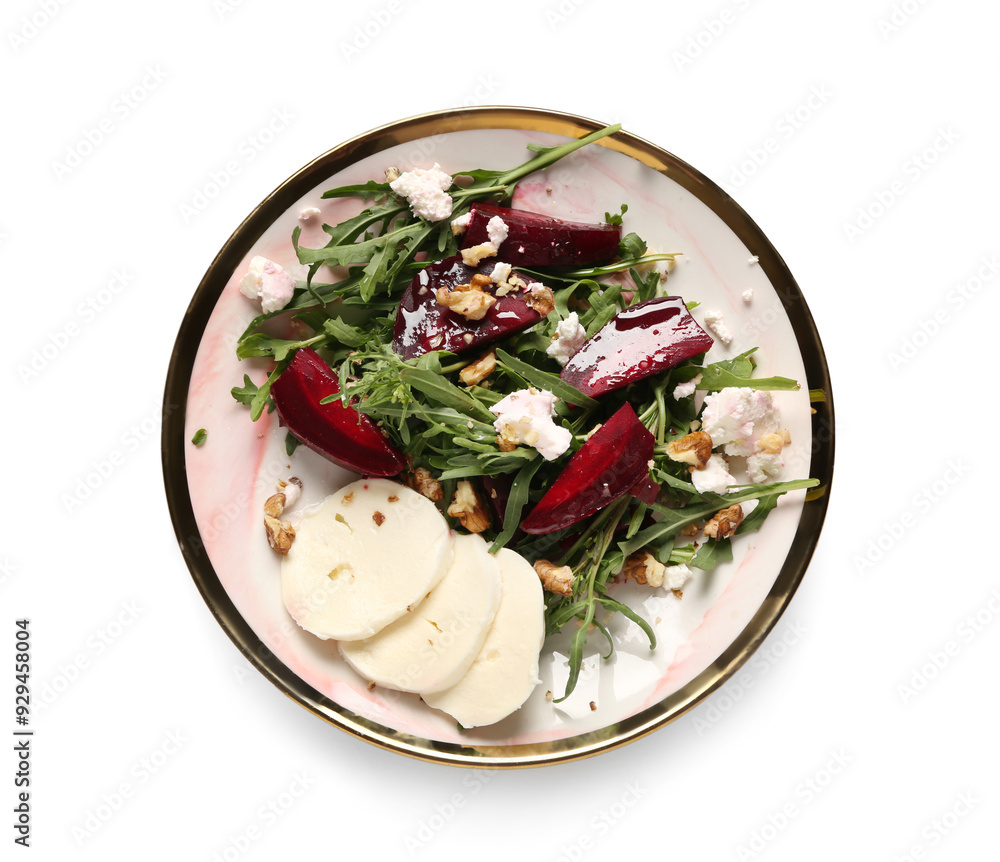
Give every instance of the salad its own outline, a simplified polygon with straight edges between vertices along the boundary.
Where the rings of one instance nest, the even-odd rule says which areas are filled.
[[[544,633],[571,632],[567,683],[552,699],[568,699],[576,689],[586,645],[596,641],[607,658],[613,649],[608,616],[621,613],[639,627],[654,650],[655,630],[641,612],[614,597],[622,578],[682,597],[685,581],[732,559],[733,537],[759,529],[784,493],[818,486],[816,479],[781,480],[781,449],[789,442],[769,393],[799,388],[796,381],[782,377],[755,378],[754,347],[724,361],[705,363],[705,354],[717,338],[729,338],[723,321],[705,315],[707,331],[691,315],[698,298],[672,295],[669,272],[678,252],[654,253],[627,225],[627,201],[598,224],[578,224],[510,207],[517,183],[620,128],[611,126],[557,147],[533,147],[533,157],[507,171],[471,169],[449,176],[435,166],[402,172],[387,164],[385,178],[328,190],[324,198],[360,198],[367,204],[359,215],[323,228],[329,239],[322,248],[303,247],[296,228],[291,241],[307,277],[296,280],[271,261],[255,258],[242,283],[243,293],[261,302],[261,311],[238,340],[238,358],[266,357],[274,366],[259,386],[248,377],[231,391],[255,419],[275,410],[286,429],[286,452],[303,444],[356,474],[397,479],[434,503],[455,532],[482,536],[492,554],[511,550],[532,564],[545,591]],[[272,547],[286,554],[295,538],[279,507],[266,515]]]

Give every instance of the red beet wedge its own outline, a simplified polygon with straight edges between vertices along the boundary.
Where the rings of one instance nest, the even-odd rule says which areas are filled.
[[[563,367],[560,377],[587,395],[595,397],[646,377],[674,367],[682,362],[706,351],[713,345],[713,338],[694,320],[681,297],[660,297],[634,305],[619,313],[580,348]]]
[[[546,534],[569,526],[593,514],[632,489],[648,475],[648,462],[653,458],[654,438],[637,417],[631,406],[626,404],[598,429],[571,458],[559,476],[520,526],[524,532],[531,534]]]
[[[392,476],[398,474],[406,465],[405,456],[392,446],[372,420],[338,401],[321,405],[321,400],[340,391],[338,379],[326,362],[311,347],[298,350],[286,369],[272,384],[271,392],[281,423],[301,442],[337,465],[358,473],[375,476]]]
[[[490,276],[497,262],[496,258],[488,258],[477,267],[464,265],[460,256],[453,256],[423,269],[411,282],[401,300],[394,328],[393,350],[405,359],[411,359],[435,350],[445,350],[458,354],[475,351],[497,340],[528,328],[541,320],[541,315],[528,306],[524,292],[517,290],[498,297],[481,320],[471,320],[439,303],[436,294],[438,288],[451,288],[470,283],[475,274]],[[487,293],[494,295],[499,285],[491,283],[481,289]],[[521,279],[527,284],[534,280],[522,274]]]
[[[511,209],[483,203],[475,203],[471,209],[472,216],[462,241],[463,249],[489,241],[487,226],[492,217],[499,216],[508,227],[508,235],[498,248],[497,259],[519,266],[587,266],[608,261],[616,258],[621,237],[621,227],[616,225],[583,223],[564,220],[525,210]]]

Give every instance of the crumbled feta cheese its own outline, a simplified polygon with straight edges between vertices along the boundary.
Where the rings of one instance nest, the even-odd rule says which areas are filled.
[[[727,387],[706,397],[701,418],[703,430],[710,435],[715,447],[722,446],[726,455],[749,456],[756,452],[758,440],[766,433],[779,431],[780,425],[779,415],[770,392],[743,387]]]
[[[680,564],[678,565],[666,566],[664,573],[664,586],[672,590],[680,590],[693,574],[687,565]]]
[[[305,207],[300,212],[298,218],[303,221],[308,221],[321,214],[321,210],[316,207]]]
[[[745,290],[742,294],[742,298],[745,303],[749,303],[752,301],[754,293],[752,288]]]
[[[296,286],[296,280],[276,263],[261,256],[256,256],[251,259],[248,270],[240,282],[240,291],[248,299],[260,299],[262,311],[269,313],[285,307],[291,299]]]
[[[451,230],[454,235],[459,235],[465,232],[471,220],[472,215],[471,211],[457,217],[451,221]]]
[[[580,348],[586,340],[586,330],[579,322],[578,315],[575,311],[570,313],[566,319],[561,321],[557,324],[553,340],[546,348],[547,355],[554,357],[561,365],[565,365],[569,360]]]
[[[780,476],[784,463],[780,453],[757,452],[748,456],[746,460],[748,476],[752,483],[764,483],[775,479]]]
[[[403,173],[389,184],[393,191],[407,199],[413,212],[417,216],[433,222],[447,218],[452,214],[453,200],[445,191],[451,187],[453,181],[452,177],[440,169],[439,164],[435,163],[431,169],[418,168]]]
[[[693,395],[702,379],[702,374],[698,373],[695,377],[688,381],[678,384],[673,391],[673,399],[680,400],[691,395]]]
[[[555,459],[569,448],[572,438],[571,431],[553,423],[555,397],[550,391],[531,389],[514,391],[489,409],[498,416],[493,425],[499,435],[509,442],[524,443],[535,448],[547,460]]]
[[[512,267],[509,263],[497,262],[490,276],[492,283],[500,284],[507,281],[510,275]]]
[[[713,453],[709,460],[703,468],[695,469],[690,475],[696,490],[702,493],[708,492],[722,494],[726,493],[729,486],[736,484],[735,478],[730,474],[728,463],[724,457],[717,453]]]
[[[488,240],[498,249],[508,236],[508,227],[500,216],[494,216],[487,222],[487,232]]]
[[[733,341],[733,336],[726,323],[721,312],[714,310],[710,310],[705,313],[705,326],[727,346]]]

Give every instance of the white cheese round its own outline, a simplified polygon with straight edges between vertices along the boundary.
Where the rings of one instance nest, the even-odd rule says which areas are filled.
[[[477,534],[456,535],[454,560],[443,579],[418,606],[370,638],[359,641],[340,642],[340,651],[347,662],[364,677],[382,686],[398,690],[421,693],[440,691],[457,683],[466,673],[481,649],[501,601],[502,582],[500,567],[485,541]]]
[[[479,654],[464,677],[452,687],[441,692],[426,694],[422,697],[426,703],[451,715],[464,727],[469,728],[493,724],[519,709],[539,682],[538,669],[539,656],[545,633],[543,593],[540,580],[533,567],[520,554],[503,548],[496,554],[503,580],[503,595],[492,625]]]
[[[295,541],[282,563],[282,598],[291,616],[305,630],[323,639],[353,640],[366,639],[417,606],[440,581],[453,561],[453,536],[444,518],[431,501],[409,488],[387,479],[363,479],[348,485],[324,501],[297,526]]]

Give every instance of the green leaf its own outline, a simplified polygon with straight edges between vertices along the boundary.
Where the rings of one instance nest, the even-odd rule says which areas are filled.
[[[618,256],[625,259],[632,258],[642,258],[646,253],[648,249],[647,245],[644,240],[635,233],[632,232],[621,238],[619,245]]]
[[[285,441],[285,450],[287,455],[291,456],[300,444],[299,440],[293,436],[290,432],[286,432]]]
[[[207,440],[207,432],[205,428],[201,428],[196,431],[191,440],[192,444],[199,448]]]
[[[539,369],[521,360],[498,348],[496,354],[498,364],[520,377],[526,382],[536,388],[549,391],[566,403],[589,409],[598,406],[599,402],[581,392],[575,387],[565,382],[556,374]]]
[[[503,528],[490,549],[494,553],[507,544],[519,527],[523,510],[529,500],[530,484],[532,479],[544,460],[535,453],[534,457],[519,470],[512,483],[504,516]]]

